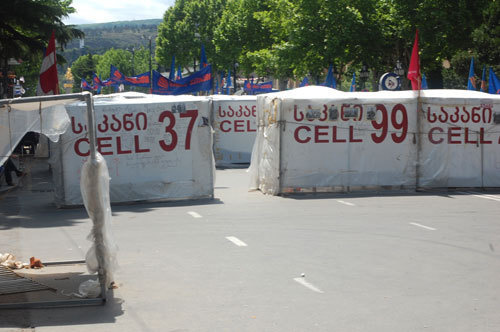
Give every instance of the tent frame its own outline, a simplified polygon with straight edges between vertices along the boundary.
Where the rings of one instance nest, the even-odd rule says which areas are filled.
[[[97,305],[103,305],[106,301],[106,278],[104,268],[102,246],[96,244],[96,254],[98,262],[98,279],[100,284],[101,292],[100,296],[96,298],[89,298],[65,300],[28,302],[10,303],[0,304],[0,309],[22,309],[43,308],[66,307],[71,307]],[[38,102],[42,108],[42,102],[58,101],[62,100],[85,101],[87,108],[87,115],[88,131],[90,147],[90,157],[91,161],[96,161],[97,157],[95,115],[93,103],[93,98],[91,92],[84,92],[80,93],[76,93],[60,95],[43,96],[8,99],[0,100],[0,107],[9,105]],[[68,264],[67,260],[62,262],[53,262],[49,265],[55,265]],[[73,261],[70,263],[82,263],[85,261]],[[99,180],[97,178],[92,180],[96,182]],[[97,237],[100,234],[93,234]],[[102,234],[100,236],[102,240]]]

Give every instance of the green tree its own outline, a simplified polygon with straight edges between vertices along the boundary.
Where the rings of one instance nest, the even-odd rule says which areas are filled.
[[[65,46],[67,42],[76,37],[82,37],[83,33],[72,25],[67,26],[62,23],[62,19],[75,11],[71,4],[72,0],[47,0],[43,1],[31,0],[11,0],[3,2],[0,8],[0,64],[5,78],[8,67],[7,62],[9,58],[21,59],[25,62],[36,61],[40,65],[40,56],[43,52],[51,35],[54,30],[56,38],[61,49]],[[58,56],[58,63],[64,63],[64,58]],[[6,85],[5,79],[2,85]]]
[[[221,17],[226,1],[227,0],[177,0],[174,5],[168,9],[164,15],[164,20],[160,25],[158,29],[157,47],[155,56],[158,63],[166,68],[170,67],[171,59],[175,54],[176,63],[189,70],[195,64],[199,64],[201,46],[202,42],[205,46],[207,58],[209,63],[213,63],[215,56],[215,47],[213,43],[215,28]]]
[[[73,92],[80,92],[80,88],[81,78],[86,79],[90,85],[92,80],[94,72],[96,74],[96,67],[98,62],[101,56],[97,55],[88,54],[81,56],[72,64],[71,69],[74,79]],[[109,67],[108,72],[109,74]]]

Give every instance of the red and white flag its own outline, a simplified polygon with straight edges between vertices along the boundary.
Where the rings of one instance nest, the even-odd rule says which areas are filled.
[[[56,55],[55,39],[55,35],[54,31],[53,31],[47,48],[43,60],[40,72],[40,76],[39,81],[37,88],[37,95],[54,95],[59,94],[59,89],[57,68]]]
[[[418,30],[417,28],[411,58],[408,72],[407,77],[411,82],[412,86],[412,90],[420,90],[421,86],[421,78],[419,58],[418,35]]]

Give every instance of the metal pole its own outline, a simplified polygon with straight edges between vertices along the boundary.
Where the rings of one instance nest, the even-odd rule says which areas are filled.
[[[150,93],[152,93],[152,40],[150,35],[149,40],[149,64],[150,82]]]
[[[88,91],[83,93],[78,93],[66,94],[47,96],[41,96],[27,97],[11,99],[6,99],[0,100],[0,106],[9,104],[13,105],[14,104],[20,104],[32,102],[45,102],[63,100],[67,100],[72,99],[84,101],[86,97],[86,94],[90,94]]]
[[[89,92],[85,92],[85,99],[87,106],[87,115],[89,140],[90,148],[90,156],[93,161],[97,160],[96,159],[96,140],[95,115],[93,107],[93,100],[92,96]]]

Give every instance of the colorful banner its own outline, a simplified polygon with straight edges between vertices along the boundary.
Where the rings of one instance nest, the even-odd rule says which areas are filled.
[[[115,66],[111,65],[110,73],[110,77],[109,81],[111,81],[115,84],[120,84],[136,86],[145,87],[150,87],[150,81],[149,72],[144,73],[133,77],[128,77],[122,74]]]
[[[263,83],[255,84],[245,80],[244,85],[244,91],[250,94],[256,94],[272,92],[272,81],[265,82]]]
[[[212,86],[211,65],[207,65],[205,68],[189,76],[179,80],[173,81],[162,75],[159,72],[153,71],[153,87],[152,92],[153,94],[174,95],[188,94],[203,91],[209,91]]]
[[[150,74],[151,73],[148,72],[132,77],[123,76],[125,81],[123,84],[136,86],[143,87],[149,87],[150,85]]]

